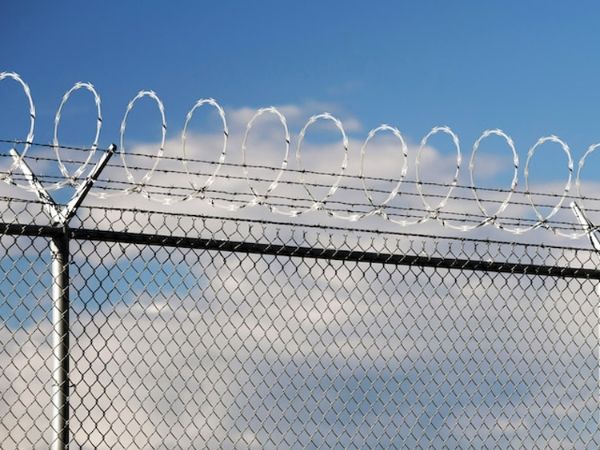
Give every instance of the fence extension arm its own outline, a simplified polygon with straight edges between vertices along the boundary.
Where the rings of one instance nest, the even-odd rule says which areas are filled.
[[[34,192],[43,204],[45,209],[50,217],[53,225],[66,225],[73,216],[89,191],[110,159],[116,151],[116,144],[111,144],[106,152],[90,173],[84,182],[80,184],[69,203],[61,209],[54,201],[47,191],[33,173],[31,169],[21,156],[17,153],[15,149],[11,149],[10,153],[14,160],[16,165],[20,168]]]
[[[104,168],[105,168],[109,160],[114,154],[116,150],[116,144],[111,144],[107,151],[93,169],[85,181],[79,187],[72,198],[63,210],[62,213],[63,223],[68,223],[78,208]]]
[[[585,215],[582,209],[576,202],[572,202],[570,205],[577,219],[588,234],[591,243],[593,247],[596,251],[600,252],[600,240],[597,234],[597,228]]]
[[[53,225],[62,223],[62,215],[58,206],[34,174],[31,169],[21,156],[20,156],[15,149],[11,149],[9,152],[16,164],[20,169],[34,192],[38,198],[44,205],[44,209],[50,217],[51,221]]]

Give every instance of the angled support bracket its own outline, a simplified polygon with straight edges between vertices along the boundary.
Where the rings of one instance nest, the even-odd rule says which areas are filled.
[[[61,224],[61,213],[59,208],[43,186],[33,173],[28,165],[13,148],[9,152],[16,164],[20,169],[34,192],[43,205],[44,209],[49,216],[53,225]]]
[[[106,152],[92,170],[84,183],[82,183],[75,193],[71,200],[62,211],[63,223],[68,223],[79,207],[87,194],[97,180],[100,174],[107,164],[109,160],[114,154],[117,148],[115,144],[111,144]]]
[[[597,228],[585,215],[582,209],[576,202],[572,202],[570,205],[577,219],[583,228],[588,234],[591,243],[593,247],[596,251],[600,252],[600,240],[597,234]]]
[[[34,174],[31,169],[15,149],[11,149],[10,153],[14,160],[25,176],[33,191],[44,205],[44,207],[50,218],[53,225],[67,225],[69,221],[73,216],[89,191],[110,159],[116,151],[116,145],[112,144],[96,165],[92,170],[87,178],[78,188],[72,198],[67,205],[62,208],[54,202],[52,198]]]
[[[85,181],[77,189],[72,198],[66,206],[62,207],[55,202],[20,155],[14,149],[10,150],[11,156],[26,178],[32,189],[43,204],[53,226],[62,227],[64,232],[52,237],[50,241],[52,282],[52,359],[53,363],[52,374],[52,392],[51,396],[52,410],[52,439],[50,449],[55,450],[68,450],[70,440],[69,427],[70,403],[69,404],[70,386],[69,378],[70,370],[70,353],[69,337],[70,333],[69,262],[69,235],[68,224],[111,157],[116,152],[116,147],[113,143],[94,167]]]

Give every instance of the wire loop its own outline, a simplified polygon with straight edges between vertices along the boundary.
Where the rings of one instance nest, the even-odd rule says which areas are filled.
[[[597,230],[596,226],[584,229],[580,224],[566,229],[554,218],[561,209],[566,198],[576,199],[583,214],[586,210],[581,189],[581,174],[588,158],[600,145],[591,145],[578,162],[574,196],[570,194],[574,165],[569,146],[555,135],[540,138],[528,151],[524,169],[525,191],[517,191],[519,172],[519,156],[512,138],[500,129],[486,129],[474,142],[469,161],[469,184],[462,187],[458,183],[462,159],[459,137],[447,126],[435,126],[421,140],[415,158],[415,181],[406,180],[408,169],[408,143],[397,128],[384,124],[370,130],[360,149],[359,174],[347,174],[350,147],[348,137],[340,120],[327,112],[311,116],[299,132],[295,154],[298,168],[289,168],[291,138],[286,116],[274,106],[258,109],[248,122],[241,143],[241,164],[226,162],[229,134],[225,110],[212,98],[200,98],[187,113],[181,135],[181,158],[164,156],[167,133],[166,113],[163,103],[154,91],[141,90],[128,104],[120,125],[119,146],[121,165],[107,165],[124,169],[127,181],[117,181],[127,187],[105,187],[91,193],[101,199],[124,195],[138,194],[167,206],[199,198],[212,206],[231,211],[262,205],[275,214],[296,217],[314,211],[322,211],[335,218],[353,222],[374,216],[403,227],[435,220],[447,228],[464,232],[489,225],[513,234],[521,234],[540,228],[548,229],[558,236],[575,239]],[[76,82],[63,96],[55,115],[52,144],[46,145],[54,150],[60,176],[48,181],[46,190],[55,190],[67,186],[78,187],[89,164],[98,149],[102,123],[101,98],[90,82]],[[558,198],[556,203],[548,205],[533,201],[529,178],[531,161],[540,147],[549,142],[558,144],[567,157],[568,178],[560,194],[540,193]],[[65,146],[60,143],[59,132],[65,106],[75,92],[82,89],[91,93],[96,107],[96,131],[90,147],[82,148]],[[331,121],[341,135],[342,157],[339,167],[330,172],[304,169],[302,149],[309,128],[319,121]],[[512,155],[513,174],[509,189],[478,187],[476,183],[476,159],[483,141],[492,136],[497,136],[505,141]],[[125,136],[129,117],[137,102],[145,97],[155,102],[161,118],[161,138],[155,156],[127,151]],[[216,109],[222,124],[222,146],[217,160],[194,159],[189,147],[189,128],[195,112],[205,105]],[[261,117],[268,114],[275,115],[283,130],[283,158],[280,166],[252,164],[248,149],[249,136]],[[423,182],[423,154],[431,138],[438,133],[447,134],[451,139],[456,151],[455,169],[450,183]],[[389,133],[397,140],[402,163],[397,177],[388,178],[366,175],[367,148],[379,133]],[[28,191],[33,190],[23,177],[13,175],[21,157],[44,161],[49,159],[27,154],[34,142],[35,108],[29,85],[15,72],[0,72],[0,80],[10,79],[18,83],[29,103],[29,128],[25,140],[0,140],[24,147],[20,154],[14,155],[9,170],[0,172],[0,180]],[[187,175],[190,192],[175,195],[171,190],[184,188],[149,183],[156,172]],[[217,177],[246,183],[248,192],[233,192],[247,198],[226,198],[215,195],[219,190],[211,189]],[[423,207],[392,205],[404,183],[415,183],[417,193],[405,193],[418,197]],[[283,183],[300,185],[309,198],[291,198],[294,202],[285,204],[277,200],[287,198],[273,193]],[[512,203],[532,207],[535,218],[511,218],[501,216]],[[479,213],[446,210],[449,199],[474,200]],[[354,189],[365,196],[366,202],[331,199],[340,189]],[[161,159],[177,160],[183,167],[181,171],[157,169]],[[82,160],[68,160],[60,154],[63,149],[80,150],[87,153]],[[134,166],[127,163],[127,156],[153,158],[149,167]],[[367,179],[394,183],[391,190],[369,188]],[[195,172],[189,167],[192,161],[214,166],[211,172]],[[275,171],[273,178],[250,176],[250,169],[265,169]],[[444,194],[426,194],[423,188],[426,184],[447,188]],[[503,199],[481,198],[480,191],[505,192]],[[330,177],[332,184],[307,181],[308,174]],[[223,166],[240,167],[242,175],[222,175]],[[360,187],[343,186],[340,181],[347,178],[360,179]],[[472,198],[452,194],[457,187],[471,190]],[[524,194],[527,200],[520,203],[511,201],[516,193]],[[498,203],[495,211],[488,211],[484,203]],[[374,199],[374,192],[385,194],[381,203]],[[293,172],[299,176],[293,181],[283,176]],[[71,173],[65,164],[80,164]],[[138,179],[133,173],[144,169],[144,175]],[[315,188],[327,190],[322,196],[316,194]],[[552,208],[548,214],[541,214],[542,207]],[[266,188],[259,190],[256,183],[266,183]],[[436,205],[429,202],[432,197],[440,199]],[[509,218],[517,220],[516,225],[507,222]],[[347,205],[346,209],[333,206],[336,204]],[[164,194],[152,187],[167,190]],[[51,177],[41,177],[43,182]],[[468,215],[469,221],[460,217]]]

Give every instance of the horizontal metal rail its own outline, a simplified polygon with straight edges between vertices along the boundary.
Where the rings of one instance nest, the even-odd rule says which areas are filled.
[[[9,235],[20,235],[46,237],[54,237],[68,233],[72,239],[130,244],[220,251],[292,257],[345,261],[464,270],[543,276],[600,280],[600,270],[597,269],[491,261],[468,259],[434,257],[418,255],[371,252],[263,243],[173,236],[167,235],[73,228],[74,229],[39,225],[25,225],[0,223],[0,234]]]

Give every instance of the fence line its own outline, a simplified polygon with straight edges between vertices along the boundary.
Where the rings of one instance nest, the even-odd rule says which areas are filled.
[[[267,244],[263,243],[155,234],[126,232],[79,228],[67,229],[48,226],[0,223],[0,234],[6,235],[59,238],[66,235],[71,239],[141,245],[204,250],[212,250],[253,254],[369,263],[426,267],[445,269],[452,269],[543,276],[554,276],[595,280],[600,280],[600,270],[581,267],[565,267],[549,265],[515,263],[456,258],[452,259],[429,256],[348,250],[298,246],[282,244]]]
[[[101,100],[91,83],[77,83],[63,98],[56,115],[53,142],[59,173],[34,173],[33,163],[35,108],[28,85],[17,74],[3,72],[0,77],[19,83],[30,105],[30,129],[25,141],[12,141],[10,168],[1,174],[9,194],[0,197],[0,361],[0,448],[19,448],[255,448],[274,449],[469,448],[596,449],[600,447],[600,317],[598,311],[600,241],[581,201],[580,172],[597,145],[591,146],[578,164],[575,196],[569,195],[573,165],[568,145],[555,136],[543,137],[527,152],[524,195],[536,216],[533,220],[501,217],[517,190],[518,156],[511,138],[500,130],[488,130],[476,141],[470,158],[471,190],[477,213],[445,210],[456,188],[462,159],[458,137],[448,127],[436,127],[420,142],[414,185],[422,205],[394,217],[392,199],[399,197],[407,172],[408,148],[398,129],[385,125],[372,129],[362,147],[360,174],[347,174],[349,143],[341,121],[327,113],[311,117],[300,133],[296,153],[299,170],[287,169],[291,140],[285,117],[275,108],[261,108],[249,122],[242,144],[242,165],[225,163],[229,133],[224,110],[212,99],[199,99],[186,117],[182,138],[183,159],[163,156],[167,128],[163,103],[153,91],[142,91],[129,103],[121,125],[120,164],[110,163],[117,146],[100,150]],[[157,167],[162,160],[185,165],[178,173],[192,175],[185,148],[188,125],[196,109],[206,105],[216,109],[223,123],[223,150],[203,185],[175,180],[191,190],[183,199],[199,198],[234,212],[263,204],[271,211],[294,218],[316,210],[350,222],[375,216],[403,226],[434,220],[449,228],[465,232],[490,225],[519,235],[543,227],[564,238],[589,237],[587,248],[412,233],[265,220],[138,208],[137,201],[111,205],[112,200],[135,193],[156,200],[172,207],[179,187],[149,180],[157,173],[174,174],[176,170]],[[505,140],[513,156],[514,174],[511,184],[493,214],[487,211],[474,183],[474,162],[481,141],[493,135]],[[529,161],[546,142],[558,143],[568,158],[569,179],[549,214],[543,216],[528,187]],[[86,150],[59,144],[58,132],[63,107],[79,88],[92,92],[97,110],[96,135],[86,158],[61,159],[59,149]],[[148,167],[127,165],[124,138],[129,114],[144,96],[156,102],[162,118],[160,149]],[[256,166],[277,173],[272,179],[250,176],[245,141],[260,115],[274,114],[283,128],[284,159],[281,167]],[[448,134],[456,148],[456,169],[451,183],[428,183],[448,188],[437,205],[430,205],[419,170],[422,153],[431,135]],[[330,121],[342,136],[343,160],[338,172],[303,171],[300,156],[303,138],[317,121]],[[399,179],[368,178],[363,169],[368,144],[380,131],[393,134],[404,160]],[[234,206],[233,199],[243,194],[235,184],[220,200],[211,186],[227,165],[241,169],[249,198]],[[334,196],[348,187],[341,180],[357,181],[368,202],[347,201],[350,210],[336,209]],[[289,181],[301,186],[305,193],[277,206],[275,189]],[[125,190],[100,172],[114,168],[126,170]],[[555,219],[565,199],[572,198],[573,224]],[[330,183],[318,183],[327,193],[317,197],[306,174],[334,178]],[[63,203],[49,193],[68,186],[75,192]],[[366,179],[395,184],[389,191],[367,188]],[[90,195],[109,202],[109,206],[86,204]],[[20,198],[17,187],[35,194],[38,200]],[[270,183],[261,194],[251,182]],[[382,203],[373,199],[374,192],[388,195]],[[88,172],[97,150],[102,156]]]

